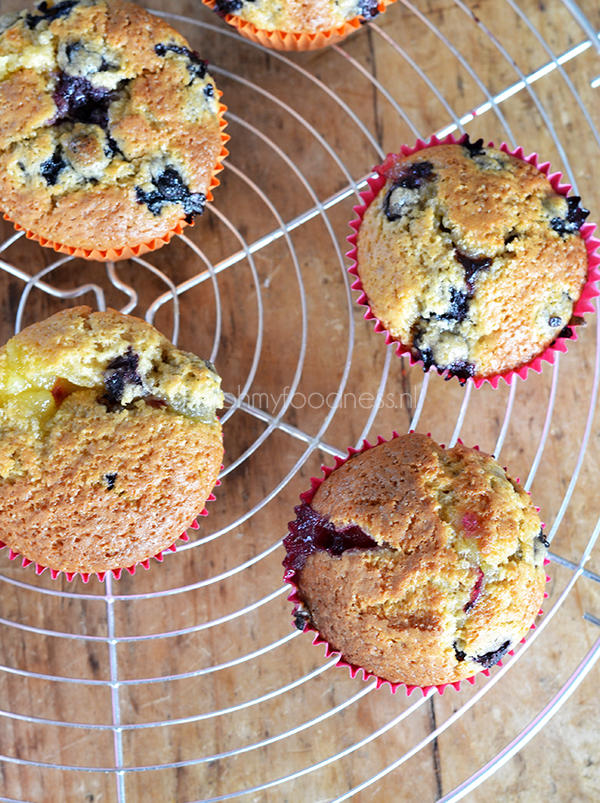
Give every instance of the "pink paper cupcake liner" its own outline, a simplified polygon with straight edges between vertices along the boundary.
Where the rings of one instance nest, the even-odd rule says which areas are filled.
[[[147,559],[127,567],[119,567],[108,571],[92,573],[64,571],[67,581],[71,582],[76,576],[80,576],[84,583],[88,583],[91,576],[96,576],[100,582],[104,581],[107,574],[111,572],[115,579],[120,579],[123,571],[127,572],[131,575],[135,575],[136,569],[139,565],[146,570],[150,568],[150,561],[152,557],[159,562],[163,562],[165,552],[177,552],[177,546],[175,542],[168,547]],[[35,574],[40,575],[48,568],[23,556],[0,540],[0,550],[5,548],[9,549],[9,560],[13,561],[21,556],[23,568],[35,565]],[[49,568],[52,579],[57,579],[63,571],[54,569]],[[184,531],[176,540],[188,542],[190,537]],[[195,518],[189,525],[189,529],[199,529],[199,524]],[[215,501],[216,496],[211,492],[207,498],[206,502]],[[205,507],[198,515],[205,517],[210,513]],[[220,480],[216,480],[215,487],[221,484]]]
[[[557,352],[567,352],[567,341],[576,341],[578,337],[575,327],[583,323],[583,314],[595,311],[592,300],[600,294],[597,283],[600,278],[600,256],[597,252],[600,240],[593,236],[596,227],[595,223],[586,222],[579,228],[588,254],[588,277],[581,294],[573,308],[572,321],[544,352],[523,366],[500,374],[482,378],[469,378],[478,389],[487,381],[496,389],[501,378],[510,386],[516,375],[525,380],[530,369],[540,374],[544,362],[554,364]],[[347,270],[356,278],[351,288],[360,292],[356,302],[367,309],[363,317],[374,322],[374,331],[385,334],[386,344],[395,343],[397,356],[409,356],[410,365],[422,363],[421,359],[415,358],[411,350],[388,332],[382,322],[372,312],[358,272],[357,251],[357,234],[366,211],[388,179],[385,174],[397,160],[399,154],[389,154],[383,164],[373,168],[376,174],[368,178],[369,189],[359,194],[364,203],[352,208],[358,217],[349,223],[354,232],[346,238],[353,247],[346,255],[353,263]],[[561,183],[562,173],[550,171],[550,162],[540,162],[537,152],[525,157],[522,146],[512,150],[506,143],[502,143],[499,149],[530,164],[546,175],[554,191],[566,197],[573,188],[569,183]],[[445,144],[462,144],[467,138],[466,134],[457,140],[450,134],[439,140],[434,134],[429,141],[418,140],[414,146],[401,145],[400,155],[407,156],[428,148]],[[438,372],[447,379],[451,378],[446,369]],[[487,147],[495,147],[494,143],[489,142]]]
[[[380,677],[369,671],[346,660],[341,652],[330,644],[309,621],[304,621],[302,632],[306,633],[311,632],[315,634],[312,642],[314,646],[325,645],[325,659],[338,654],[337,667],[347,667],[353,680],[360,671],[363,681],[375,680],[377,690],[385,685],[389,686],[391,693],[394,694],[403,687],[408,697],[413,691],[420,690],[425,697],[433,688],[441,695],[449,685],[459,692],[462,681],[428,686],[409,685],[403,682],[395,683]],[[309,490],[300,494],[300,501],[310,505],[317,490],[326,478],[328,477],[351,457],[388,441],[389,440],[378,435],[376,443],[372,443],[364,439],[361,448],[348,447],[345,459],[335,455],[335,465],[331,467],[322,465],[321,469],[323,477],[310,477],[311,486]],[[296,569],[285,569],[283,580],[292,588],[287,600],[294,603],[293,617],[303,603],[298,593],[298,587],[295,581],[297,573]],[[473,686],[478,676],[482,675],[486,677],[490,677],[490,669],[485,669],[464,680]],[[393,430],[391,439],[397,438],[400,434]],[[550,559],[544,558],[544,567],[550,563]],[[514,655],[514,650],[508,650],[507,655]],[[503,666],[501,659],[494,666]],[[529,629],[536,629],[536,624],[532,623]],[[546,574],[546,582],[550,582],[551,578]],[[522,638],[520,643],[525,643],[526,638]],[[548,597],[548,593],[544,591],[544,598]],[[538,615],[545,613],[540,609]],[[479,450],[479,445],[472,448]]]

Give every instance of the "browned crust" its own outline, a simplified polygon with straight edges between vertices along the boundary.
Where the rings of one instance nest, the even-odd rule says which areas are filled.
[[[358,525],[384,548],[373,550],[350,549],[337,557],[320,550],[310,556],[298,577],[299,594],[320,634],[349,661],[387,680],[423,686],[460,681],[485,668],[473,658],[492,652],[508,639],[514,647],[528,631],[544,597],[545,575],[539,554],[534,556],[533,543],[540,530],[539,518],[527,494],[507,478],[503,470],[489,456],[459,444],[446,452],[426,436],[412,433],[353,456],[322,483],[310,505],[341,529],[350,524]],[[481,593],[472,609],[465,612],[482,568],[485,578]],[[458,660],[456,649],[466,654],[466,660]]]
[[[172,544],[201,511],[216,481],[221,464],[223,452],[220,428],[193,421],[138,402],[131,409],[110,413],[97,403],[94,391],[80,391],[68,396],[55,416],[51,433],[40,454],[25,461],[28,472],[23,478],[0,484],[0,537],[9,547],[41,565],[63,571],[89,573],[129,566],[152,556]],[[113,489],[108,488],[106,474],[116,474]],[[12,438],[12,448],[18,443],[18,438]]]

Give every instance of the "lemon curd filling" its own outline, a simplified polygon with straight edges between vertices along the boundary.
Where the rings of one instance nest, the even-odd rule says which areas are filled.
[[[45,371],[39,366],[32,365],[32,361],[26,358],[14,341],[9,341],[0,357],[0,408],[3,410],[6,422],[21,429],[40,428],[52,417],[64,399],[74,391],[82,388],[66,378],[57,376],[55,371]]]
[[[211,365],[191,354],[174,349],[163,351],[158,348],[142,351],[142,356],[127,342],[115,342],[101,354],[88,349],[60,348],[53,352],[32,348],[32,342],[24,346],[18,336],[9,341],[0,352],[0,408],[4,427],[40,431],[48,423],[66,398],[77,390],[92,392],[99,402],[107,405],[113,411],[127,407],[139,400],[168,409],[174,413],[212,425],[217,423],[216,410],[223,403],[218,377]]]

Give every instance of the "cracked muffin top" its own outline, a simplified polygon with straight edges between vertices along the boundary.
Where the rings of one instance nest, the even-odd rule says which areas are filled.
[[[219,377],[210,363],[176,348],[147,322],[112,311],[93,313],[88,307],[76,307],[55,315],[20,332],[0,350],[0,540],[27,559],[59,571],[89,573],[129,567],[170,547],[201,511],[217,479],[223,456],[221,427],[215,412],[223,403]]]
[[[546,176],[531,164],[504,152],[467,139],[463,143],[432,146],[408,156],[390,156],[380,171],[387,181],[364,214],[357,236],[357,271],[372,311],[392,337],[411,349],[415,359],[422,360],[425,370],[433,367],[466,382],[467,377],[485,378],[518,369],[539,355],[560,336],[570,336],[569,323],[587,277],[587,251],[579,230],[589,212],[579,206],[579,197],[565,197],[555,192]]]
[[[134,4],[118,0],[62,0],[56,4],[41,2],[36,11],[7,15],[0,19],[0,207],[13,221],[48,241],[76,248],[104,250],[131,247],[166,236],[181,221],[202,213],[222,148],[217,88],[204,62],[170,26]]]
[[[460,444],[446,450],[424,434],[409,433],[352,456],[322,481],[312,499],[296,508],[297,518],[284,542],[287,552],[284,564],[302,602],[294,613],[300,630],[309,622],[346,661],[394,683],[423,686],[457,682],[494,665],[525,636],[541,606],[545,583],[544,559],[547,545],[538,515],[527,493],[513,481],[491,456]]]
[[[258,30],[298,33],[316,33],[320,31],[327,31],[357,17],[361,17],[361,22],[367,22],[379,15],[378,0],[284,0],[278,3],[271,0],[216,0],[216,11],[222,15],[231,14],[253,24]]]

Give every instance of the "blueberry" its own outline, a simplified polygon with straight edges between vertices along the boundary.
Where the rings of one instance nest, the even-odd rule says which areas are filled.
[[[546,538],[544,534],[543,529],[541,529],[539,533],[536,537],[536,539],[540,541],[545,548],[549,548],[550,547],[550,543],[549,542]]]
[[[475,660],[486,669],[488,669],[497,664],[508,650],[511,643],[509,639],[496,650],[475,657]]]
[[[137,372],[137,368],[139,361],[139,357],[130,346],[125,354],[117,357],[110,362],[104,375],[104,383],[106,392],[105,397],[109,403],[115,404],[120,402],[122,398],[127,384],[142,385],[142,380]]]
[[[458,648],[456,642],[453,645],[455,653],[456,659],[459,662],[463,662],[466,658],[466,653]]]
[[[211,99],[214,98],[215,94],[214,92],[214,88],[212,84],[208,83],[204,88],[204,94],[207,99]]]
[[[453,287],[450,287],[450,305],[447,312],[441,315],[440,318],[446,320],[454,320],[461,323],[468,315],[469,300],[469,296],[465,291],[460,291]]]
[[[550,326],[554,328],[558,327],[562,325],[562,319],[558,316],[551,316],[548,322]]]
[[[297,629],[301,632],[303,632],[306,624],[308,623],[312,623],[312,620],[309,611],[303,608],[298,607],[294,610],[293,614],[294,618],[294,624]]]
[[[486,257],[476,258],[472,258],[464,254],[457,249],[455,251],[455,257],[461,264],[465,271],[465,280],[470,294],[474,293],[474,283],[478,273],[483,270],[489,268],[492,263],[492,258]]]
[[[54,123],[63,121],[95,124],[106,130],[108,126],[108,108],[111,102],[118,97],[118,92],[101,87],[96,87],[86,78],[82,76],[72,76],[62,72],[58,75],[57,83],[53,95],[53,99],[57,107],[57,113]]]
[[[567,338],[572,338],[573,334],[573,331],[571,327],[567,326],[565,326],[561,331],[558,336],[558,337]]]
[[[28,13],[26,17],[26,23],[30,29],[34,29],[43,19],[50,23],[57,19],[68,16],[73,8],[78,4],[79,0],[64,0],[54,5],[49,7],[47,2],[44,0],[37,6],[38,14],[34,14]]]
[[[107,484],[107,490],[112,490],[115,485],[117,476],[117,472],[110,472],[106,474],[105,473],[104,478]]]
[[[360,23],[363,24],[375,18],[379,15],[378,0],[359,0],[359,4],[358,8],[359,14],[362,18]]]
[[[504,240],[504,244],[507,245],[512,242],[519,237],[519,234],[513,230],[510,234],[506,236]]]
[[[186,215],[190,216],[203,213],[206,197],[203,193],[192,193],[179,174],[174,168],[169,167],[157,178],[151,180],[156,189],[147,192],[136,186],[136,196],[138,204],[145,203],[152,214],[156,216],[160,215],[164,205],[171,203],[178,203],[182,205]]]
[[[468,135],[467,134],[465,140],[461,144],[464,148],[468,150],[469,154],[472,158],[478,156],[485,154],[485,149],[483,148],[483,144],[484,140],[481,138],[472,143]]]
[[[475,369],[474,365],[463,360],[457,360],[446,367],[447,373],[446,379],[449,379],[454,376],[458,378],[461,385],[465,384],[468,378],[473,377],[475,373]]]
[[[580,197],[576,196],[571,196],[566,198],[568,206],[566,218],[554,217],[550,222],[551,228],[562,236],[578,232],[585,220],[590,215],[590,211],[580,206]]]
[[[415,340],[415,347],[418,353],[419,358],[423,361],[423,371],[426,372],[433,367],[438,368],[433,356],[433,351],[428,347],[420,349]]]
[[[398,220],[406,213],[407,209],[415,203],[416,199],[415,193],[425,184],[434,178],[433,166],[430,162],[422,161],[407,165],[402,170],[389,189],[384,198],[382,209],[388,220],[392,222]]]
[[[40,173],[41,175],[49,186],[53,186],[57,183],[60,172],[68,166],[62,156],[62,148],[58,144],[52,156],[40,165]]]
[[[216,12],[222,16],[229,14],[233,14],[241,9],[243,5],[243,0],[216,0]]]
[[[187,68],[192,78],[192,82],[196,78],[204,79],[207,72],[207,62],[201,59],[199,55],[194,51],[182,46],[173,45],[157,44],[155,47],[155,51],[158,56],[164,57],[170,51],[187,57],[188,61]]]

